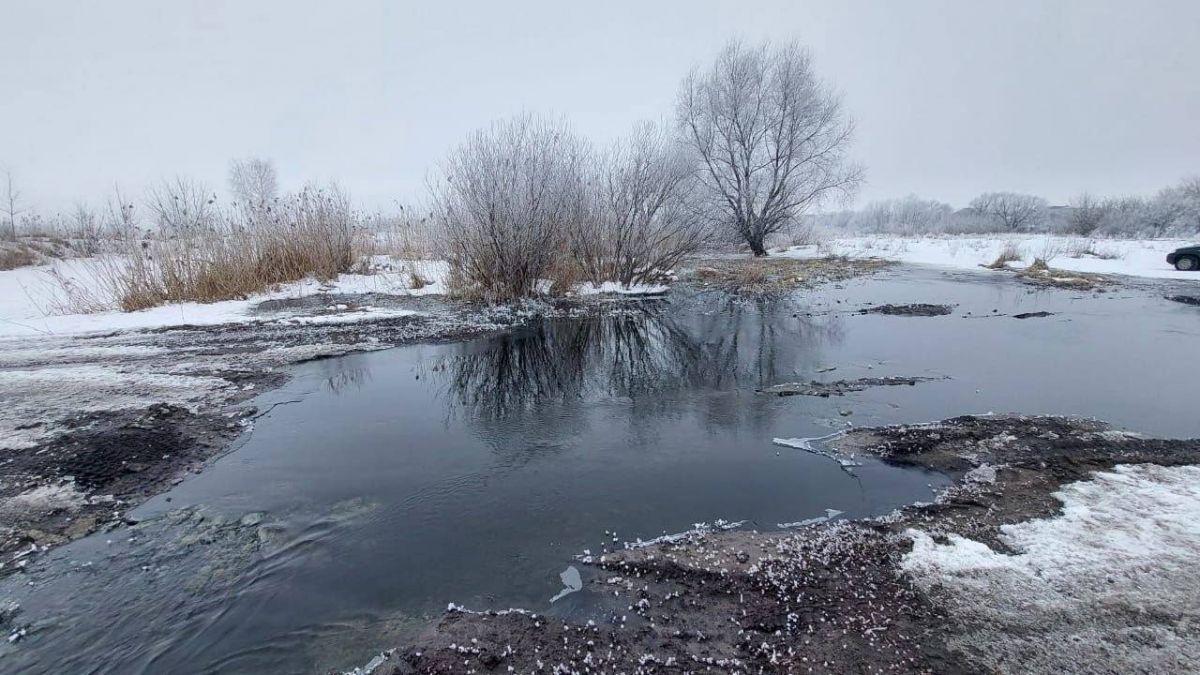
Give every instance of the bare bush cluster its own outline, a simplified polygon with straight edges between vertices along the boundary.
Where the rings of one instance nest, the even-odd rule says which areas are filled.
[[[462,292],[494,303],[537,294],[540,290],[567,290],[578,282],[636,284],[668,271],[708,237],[707,222],[696,214],[691,202],[694,172],[682,148],[663,127],[646,122],[599,154],[562,122],[526,114],[479,131],[450,155],[434,188],[435,218],[440,227],[439,242],[452,270],[452,282]]]

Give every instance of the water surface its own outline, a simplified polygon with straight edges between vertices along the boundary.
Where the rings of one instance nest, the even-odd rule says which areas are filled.
[[[867,461],[851,475],[825,458],[771,444],[772,437],[821,436],[846,426],[917,422],[985,411],[1083,414],[1160,436],[1200,436],[1193,403],[1200,310],[1164,301],[1154,286],[1101,294],[1033,290],[1004,278],[910,270],[895,271],[784,299],[739,301],[715,293],[685,294],[596,318],[546,321],[513,333],[456,344],[413,346],[296,366],[290,383],[257,402],[273,407],[233,453],[136,511],[144,526],[83,539],[50,555],[31,576],[34,587],[5,583],[38,630],[0,659],[0,666],[18,672],[301,672],[350,667],[417,631],[452,602],[475,608],[525,607],[580,619],[599,611],[588,587],[549,604],[562,587],[560,574],[576,554],[725,517],[764,529],[838,510],[850,517],[877,515],[931,494],[944,478]],[[765,396],[755,389],[788,381],[889,376],[948,376],[913,387],[878,388],[831,398]],[[950,317],[917,318],[857,315],[857,307],[888,302],[937,302],[957,305]],[[1056,314],[1022,321],[1004,315],[1041,310]]]

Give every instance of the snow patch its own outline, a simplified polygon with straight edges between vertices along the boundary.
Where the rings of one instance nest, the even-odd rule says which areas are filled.
[[[591,282],[583,283],[572,289],[577,295],[584,296],[611,294],[633,296],[641,296],[662,295],[669,291],[669,286],[658,284],[633,284],[626,286],[614,281],[607,281],[597,285]]]
[[[962,640],[985,658],[987,666],[1010,668],[1031,658],[1041,665],[1032,670],[1062,670],[1051,665],[1103,661],[1115,672],[1146,671],[1177,672],[1180,665],[1200,656],[1186,626],[1200,618],[1200,583],[1194,571],[1200,567],[1200,466],[1123,465],[1064,487],[1054,495],[1063,503],[1061,515],[1002,527],[999,539],[1016,553],[1001,553],[980,542],[952,534],[943,545],[924,532],[909,530],[913,546],[900,565],[921,588],[946,602],[959,621],[975,628]],[[1135,630],[1148,636],[1144,644],[1117,638]],[[1071,617],[1096,616],[1087,626],[1076,625]],[[1112,654],[1103,645],[1123,643],[1125,652]],[[1029,636],[1021,641],[1011,640],[1014,634]]]

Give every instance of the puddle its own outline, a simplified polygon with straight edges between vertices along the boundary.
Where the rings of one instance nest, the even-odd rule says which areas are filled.
[[[943,478],[858,457],[851,473],[826,456],[774,444],[773,439],[816,439],[847,427],[912,422],[990,411],[1089,415],[1157,436],[1200,436],[1193,406],[1199,321],[1153,288],[1103,295],[1043,290],[981,276],[907,270],[887,273],[783,300],[730,302],[713,293],[645,303],[642,310],[604,318],[545,322],[518,333],[457,344],[415,346],[303,364],[287,386],[262,397],[261,410],[277,402],[241,447],[132,514],[142,524],[74,542],[0,585],[0,599],[20,601],[27,637],[0,650],[0,669],[30,673],[309,672],[352,667],[419,630],[452,603],[475,609],[520,607],[581,620],[590,617],[603,599],[586,584],[591,568],[572,566],[573,556],[689,529],[697,522],[731,519],[762,529],[884,513],[905,502],[928,499]],[[756,390],[787,383],[891,377],[932,378],[918,385],[849,389],[837,397],[764,395]],[[883,304],[950,304],[953,314],[918,320],[856,311]],[[1054,313],[1040,321],[970,321],[963,317],[1042,312]]]

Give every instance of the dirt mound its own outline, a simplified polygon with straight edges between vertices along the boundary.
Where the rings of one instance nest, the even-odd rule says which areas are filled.
[[[799,395],[823,397],[841,396],[848,392],[855,392],[874,387],[893,386],[914,386],[918,383],[932,381],[947,378],[921,377],[889,377],[879,378],[869,377],[852,380],[841,380],[830,382],[785,383],[759,389],[759,393],[774,394],[780,396],[788,396]]]
[[[1196,306],[1200,306],[1200,297],[1183,295],[1177,295],[1173,296],[1167,296],[1166,299],[1174,302]]]
[[[799,288],[812,288],[824,283],[835,282],[872,273],[889,264],[878,260],[856,260],[835,257],[806,259],[779,257],[762,258],[719,258],[698,260],[694,268],[684,275],[684,280],[704,286],[716,287],[731,293],[754,296],[782,294]]]
[[[953,307],[948,305],[917,303],[900,305],[889,304],[874,306],[860,310],[858,314],[879,314],[891,316],[910,316],[929,317],[949,315],[953,312]]]

